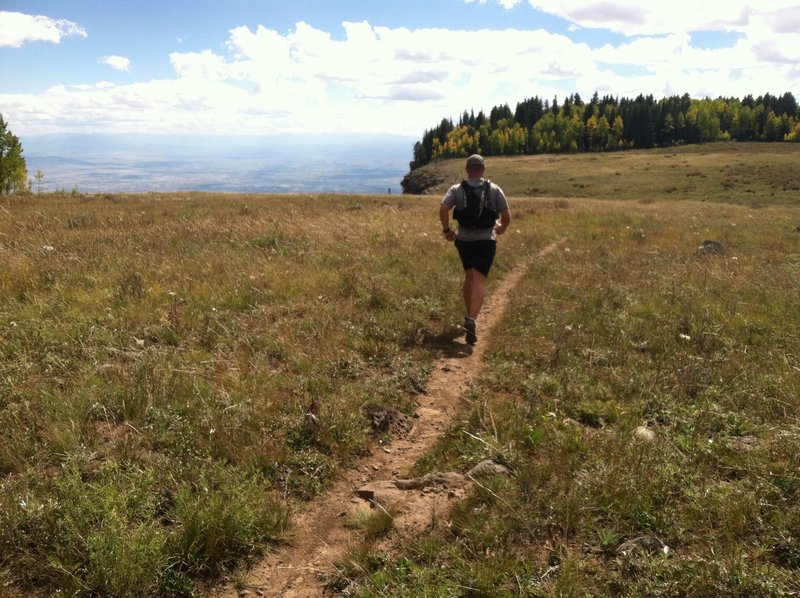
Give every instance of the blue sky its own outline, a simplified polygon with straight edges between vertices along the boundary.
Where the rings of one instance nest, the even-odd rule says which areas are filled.
[[[91,0],[0,0],[0,110],[17,135],[44,133],[188,133],[259,134],[282,133],[387,133],[417,136],[447,116],[456,117],[466,109],[488,110],[495,104],[514,103],[535,95],[547,98],[578,92],[586,99],[594,92],[618,96],[690,94],[694,97],[800,93],[800,2],[796,0],[729,0],[725,2],[614,0],[407,0],[403,2],[314,0],[276,1],[143,0],[114,2]]]

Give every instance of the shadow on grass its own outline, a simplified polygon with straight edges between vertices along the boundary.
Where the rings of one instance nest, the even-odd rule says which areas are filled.
[[[422,344],[427,348],[438,353],[441,357],[454,358],[466,358],[473,354],[474,348],[464,342],[462,338],[464,333],[463,328],[455,327],[440,334],[431,336],[425,339]]]

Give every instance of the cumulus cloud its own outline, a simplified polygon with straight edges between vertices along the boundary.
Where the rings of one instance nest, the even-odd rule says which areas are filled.
[[[130,71],[131,66],[131,62],[128,58],[116,55],[112,55],[101,58],[100,62],[107,65],[116,70],[126,72]]]
[[[745,29],[755,20],[774,20],[773,27],[777,30],[784,27],[785,19],[779,16],[787,11],[793,19],[799,19],[796,0],[771,0],[767,1],[741,0],[729,0],[723,5],[713,2],[698,2],[694,0],[673,0],[669,2],[642,2],[638,0],[527,0],[531,7],[562,18],[582,27],[605,29],[625,35],[654,35],[690,31],[718,30],[739,31]]]
[[[794,33],[800,31],[800,6],[788,6],[790,7],[782,8],[764,13],[764,20],[769,29],[777,33]]]
[[[35,16],[16,12],[0,11],[0,47],[7,46],[18,48],[27,43],[39,41],[59,43],[62,38],[72,36],[87,37],[86,31],[76,23],[66,20],[57,20],[44,16]]]
[[[233,28],[219,49],[169,54],[174,73],[170,78],[120,85],[106,82],[54,87],[39,95],[0,95],[0,102],[20,131],[89,130],[243,132],[332,132],[417,134],[449,116],[456,119],[466,110],[488,110],[495,105],[516,102],[535,95],[548,99],[578,92],[585,98],[595,93],[634,97],[640,93],[662,96],[688,93],[694,97],[739,96],[797,89],[800,81],[795,48],[800,47],[798,34],[783,27],[781,19],[794,19],[794,11],[785,7],[754,11],[744,0],[730,0],[737,9],[724,25],[715,16],[697,17],[698,26],[727,31],[733,22],[745,21],[727,47],[705,49],[694,47],[689,30],[671,24],[666,11],[648,6],[636,12],[637,3],[626,0],[606,0],[602,2],[539,0],[535,3],[570,16],[579,28],[601,23],[618,31],[625,23],[638,30],[668,33],[637,34],[596,49],[563,35],[541,30],[490,30],[384,27],[364,22],[342,22],[343,37],[300,21],[289,32],[279,32],[264,26]],[[669,4],[676,15],[687,15],[680,8],[681,0]],[[462,52],[464,47],[479,47],[481,52]]]

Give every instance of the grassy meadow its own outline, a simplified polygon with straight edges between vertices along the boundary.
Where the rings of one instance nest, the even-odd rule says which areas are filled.
[[[797,196],[772,204],[770,187],[762,185],[750,205],[728,204],[706,195],[681,202],[667,193],[636,201],[564,200],[559,215],[542,215],[537,200],[517,202],[518,211],[537,221],[539,233],[566,234],[570,238],[557,254],[535,262],[511,297],[510,308],[492,336],[485,374],[470,389],[464,414],[417,467],[418,472],[465,470],[487,457],[509,466],[515,476],[479,485],[465,501],[432,517],[428,533],[381,543],[368,539],[342,563],[352,596],[791,596],[800,593],[800,222]],[[642,194],[637,181],[653,182],[638,172],[628,196]],[[710,251],[698,250],[707,239],[720,243]],[[630,165],[628,156],[617,156],[619,169]],[[568,175],[581,181],[581,173],[570,168]],[[643,151],[632,163],[653,157]]]
[[[59,588],[67,595],[182,595],[255,556],[290,532],[292,505],[322,491],[338,467],[376,440],[361,408],[374,404],[410,413],[434,360],[446,350],[460,320],[458,258],[440,237],[435,202],[399,197],[270,197],[219,195],[66,196],[5,197],[0,204],[0,480],[0,570],[3,583],[46,593]],[[509,244],[497,272],[543,242],[532,221]]]
[[[288,537],[294,511],[325,489],[339,467],[377,441],[362,408],[376,404],[411,414],[435,360],[447,352],[462,316],[459,260],[439,235],[438,197],[276,196],[173,194],[75,196],[0,197],[0,581],[9,592],[40,595],[188,596]],[[488,175],[508,191],[515,220],[502,242],[493,282],[520,260],[563,236],[569,239],[557,253],[535,262],[512,296],[509,310],[490,340],[487,369],[466,397],[464,414],[417,470],[465,470],[488,456],[508,465],[516,475],[480,486],[462,503],[431,521],[429,534],[391,540],[369,534],[347,564],[346,596],[789,595],[800,590],[800,431],[800,203],[795,189],[800,145],[762,144],[746,153],[723,145],[594,156],[542,156],[488,161]],[[705,239],[721,243],[720,252],[698,252]],[[646,425],[653,439],[635,438],[636,427]],[[600,164],[615,171],[600,177]]]
[[[799,144],[777,143],[723,143],[611,153],[586,153],[570,155],[541,155],[506,157],[491,157],[487,159],[487,176],[499,183],[507,193],[516,196],[608,199],[613,200],[664,201],[689,200],[752,205],[778,204],[797,205],[800,194],[800,176],[798,172]],[[463,179],[463,160],[451,160],[429,164],[422,169],[430,170],[441,183],[434,188],[435,193],[444,193],[449,185]]]

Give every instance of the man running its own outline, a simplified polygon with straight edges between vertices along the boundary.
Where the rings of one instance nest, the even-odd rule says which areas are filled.
[[[502,235],[509,226],[511,219],[508,203],[502,189],[484,178],[485,162],[482,156],[475,154],[466,159],[467,180],[450,188],[441,202],[439,213],[443,234],[448,241],[454,241],[465,272],[463,291],[466,313],[464,323],[467,344],[477,343],[476,322],[484,299],[488,275],[496,253],[497,235]],[[450,209],[459,224],[457,232],[450,228]]]

